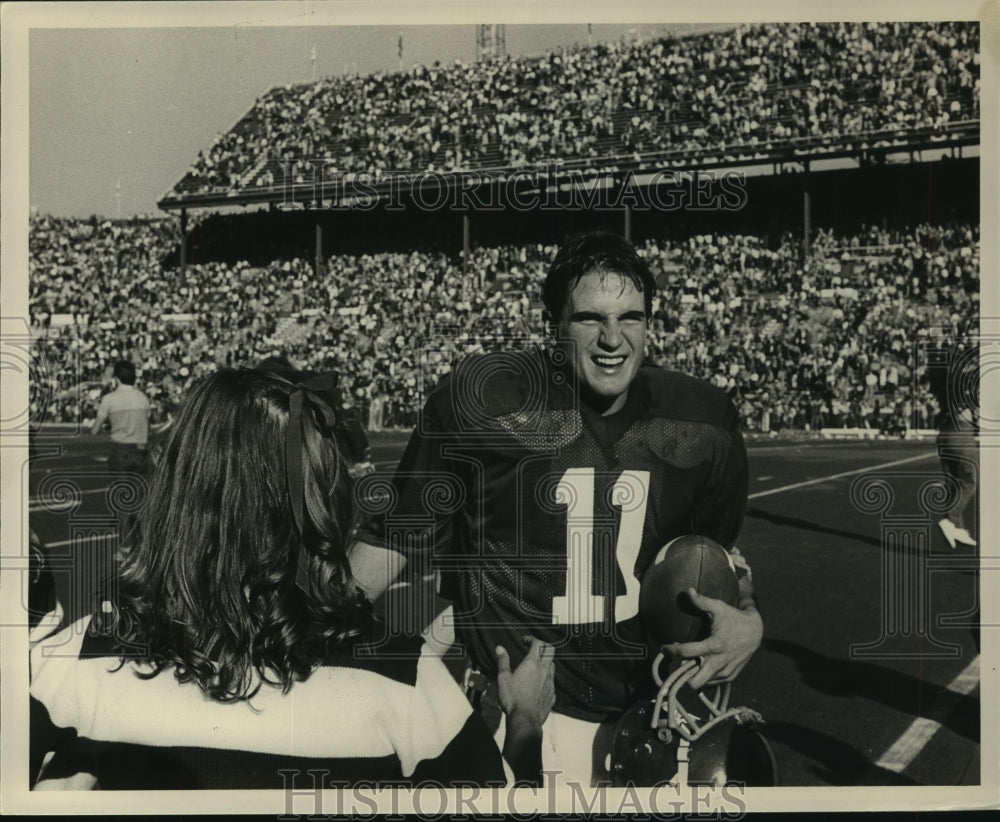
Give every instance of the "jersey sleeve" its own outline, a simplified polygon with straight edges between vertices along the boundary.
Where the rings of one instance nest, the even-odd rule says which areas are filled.
[[[455,511],[451,505],[442,505],[440,501],[464,496],[467,478],[461,464],[449,456],[450,449],[460,442],[450,407],[450,380],[446,377],[428,398],[393,476],[390,489],[384,487],[384,479],[374,477],[369,481],[372,494],[359,493],[364,524],[359,534],[362,541],[399,552],[409,559],[430,556],[450,539],[450,520]]]
[[[728,549],[734,547],[741,531],[745,517],[748,498],[749,469],[746,449],[736,409],[730,404],[726,420],[726,434],[713,457],[711,472],[692,512],[692,532],[710,537]]]

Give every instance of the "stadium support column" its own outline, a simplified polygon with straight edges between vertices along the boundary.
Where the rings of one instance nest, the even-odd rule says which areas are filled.
[[[187,212],[186,208],[182,208],[180,214],[180,240],[179,259],[181,271],[184,272],[187,262]]]
[[[811,247],[811,204],[809,188],[810,162],[807,159],[804,163],[803,188],[803,253],[806,260],[810,257]]]
[[[317,211],[315,221],[315,261],[314,270],[316,277],[321,277],[324,275],[323,242],[323,229],[319,212]]]
[[[463,277],[467,278],[469,274],[469,262],[471,251],[471,222],[469,210],[462,211],[462,259]],[[477,281],[480,288],[483,287],[482,272],[477,272]]]

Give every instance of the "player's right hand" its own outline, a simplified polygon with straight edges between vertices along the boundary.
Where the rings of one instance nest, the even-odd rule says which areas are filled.
[[[752,607],[738,609],[720,600],[704,596],[691,587],[688,592],[693,604],[711,617],[711,634],[706,640],[665,645],[663,649],[683,659],[701,658],[699,671],[687,682],[692,689],[698,690],[707,685],[714,685],[732,681],[742,670],[762,642],[763,634],[763,623],[757,610]]]
[[[532,638],[527,654],[515,670],[511,670],[510,659],[506,649],[500,646],[495,649],[498,667],[498,700],[509,722],[515,714],[520,720],[540,729],[555,703],[554,674],[554,647],[536,638]]]

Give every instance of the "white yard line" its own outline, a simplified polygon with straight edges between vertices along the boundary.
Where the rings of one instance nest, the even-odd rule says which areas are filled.
[[[779,487],[760,491],[749,495],[747,499],[755,499],[824,482],[865,473],[932,458],[936,458],[937,454],[932,452],[881,464],[852,470]]]
[[[940,722],[922,717],[917,717],[898,740],[886,751],[876,763],[877,767],[897,773],[903,773],[941,726]],[[957,675],[947,687],[949,691],[961,695],[968,695],[979,683],[980,658],[978,654],[962,672]]]
[[[106,540],[118,537],[114,534],[108,534],[101,537],[94,537],[92,536],[87,539],[73,540],[75,539],[57,541],[45,542],[44,544],[45,548],[54,548],[67,546],[79,543],[80,542],[90,542],[98,538]]]
[[[754,499],[837,479],[905,464],[936,457],[936,453],[932,452],[881,464],[839,473],[780,487],[757,492],[749,495],[748,499]],[[44,505],[42,500],[36,499],[30,501],[30,511],[41,510],[53,510]],[[59,547],[72,544],[72,540],[45,543],[50,547]],[[100,488],[81,491],[77,493],[84,494],[104,493],[106,489]],[[379,467],[393,465],[394,461],[377,461],[373,464]]]
[[[50,498],[37,497],[35,498],[29,498],[29,512],[43,511],[59,512],[68,509],[74,505],[74,499],[65,500],[61,500]],[[74,491],[72,496],[80,495],[80,496],[92,494],[104,494],[107,490],[106,486],[99,488]]]
[[[938,730],[942,727],[939,722],[923,717],[917,717],[900,737],[881,757],[876,764],[877,767],[897,773],[902,773],[920,753]],[[936,453],[932,452],[877,465],[862,468],[762,491],[749,495],[748,499],[755,499],[820,483],[893,467],[936,457]],[[947,687],[950,692],[963,695],[970,693],[979,683],[980,657],[976,656],[969,664]]]

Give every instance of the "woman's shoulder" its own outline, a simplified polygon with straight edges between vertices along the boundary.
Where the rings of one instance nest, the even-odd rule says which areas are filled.
[[[394,635],[388,632],[379,637],[380,629],[377,625],[374,635],[354,637],[326,655],[320,667],[330,669],[336,668],[353,669],[370,673],[403,685],[412,686],[416,685],[420,660],[425,657],[425,644],[421,637]]]
[[[50,633],[39,641],[32,644],[32,655],[33,667],[49,660],[59,660],[63,661],[116,656],[114,632],[101,624],[98,614],[88,614]]]

